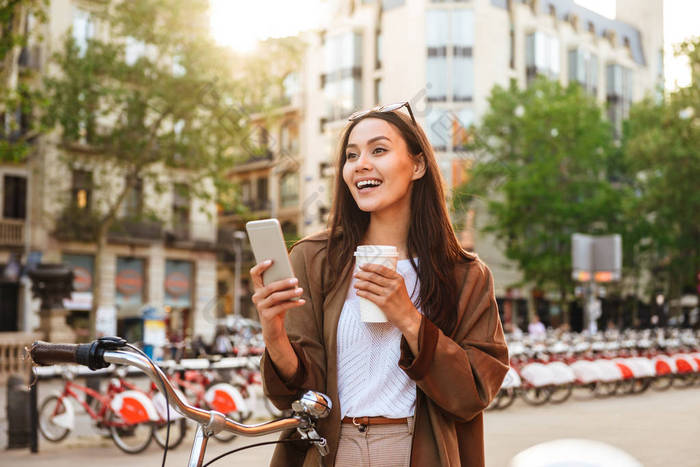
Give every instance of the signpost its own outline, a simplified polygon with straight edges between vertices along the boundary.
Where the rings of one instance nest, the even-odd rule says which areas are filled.
[[[594,236],[577,233],[572,235],[572,275],[573,279],[580,282],[584,285],[585,297],[584,328],[589,330],[593,335],[597,330],[596,320],[601,316],[601,304],[597,297],[596,284],[620,280],[622,265],[622,243],[621,236],[617,234],[602,236]]]

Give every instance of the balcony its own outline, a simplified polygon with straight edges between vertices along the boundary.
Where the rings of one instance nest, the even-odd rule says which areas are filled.
[[[69,206],[57,217],[53,234],[58,240],[65,241],[72,241],[90,243],[95,243],[97,236],[97,226],[100,220],[98,215],[91,210],[86,208],[82,209],[75,206]]]
[[[161,222],[150,220],[121,220],[113,225],[108,235],[109,241],[115,243],[126,243],[130,244],[139,243],[150,243],[156,241],[162,240],[163,236],[163,227]]]
[[[0,246],[24,246],[24,238],[25,220],[4,219],[0,221]]]
[[[191,232],[189,223],[177,223],[170,227],[166,233],[166,239],[169,243],[180,242],[187,242],[193,239],[191,237]]]

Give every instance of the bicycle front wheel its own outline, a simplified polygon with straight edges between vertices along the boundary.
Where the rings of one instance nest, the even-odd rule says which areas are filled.
[[[186,434],[187,428],[187,422],[185,418],[181,418],[170,422],[170,430],[168,448],[175,448],[181,444]],[[157,444],[161,447],[165,447],[167,431],[167,425],[165,421],[154,426],[153,436]]]
[[[108,416],[107,423],[109,427],[111,437],[118,448],[127,453],[132,454],[140,453],[148,447],[153,437],[154,427],[152,423],[127,424],[117,413],[110,411]]]
[[[53,395],[46,398],[42,403],[39,412],[39,430],[44,438],[52,442],[59,442],[67,437],[71,430],[56,423],[56,419],[62,415],[66,414],[68,409],[65,406],[68,402],[57,396]]]

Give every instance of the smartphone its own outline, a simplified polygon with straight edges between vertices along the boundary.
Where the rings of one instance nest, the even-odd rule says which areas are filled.
[[[272,259],[274,263],[263,274],[263,283],[266,284],[285,279],[295,278],[291,265],[279,221],[274,218],[261,220],[246,222],[246,229],[252,248],[255,257],[256,263],[260,263],[268,259]],[[297,297],[292,300],[300,299]]]

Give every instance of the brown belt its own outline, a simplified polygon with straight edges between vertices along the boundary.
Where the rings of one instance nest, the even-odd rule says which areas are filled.
[[[408,422],[408,418],[388,418],[380,416],[368,417],[347,417],[347,416],[342,419],[342,423],[348,424],[352,424],[356,426],[365,425],[363,426],[378,425],[405,424]]]

